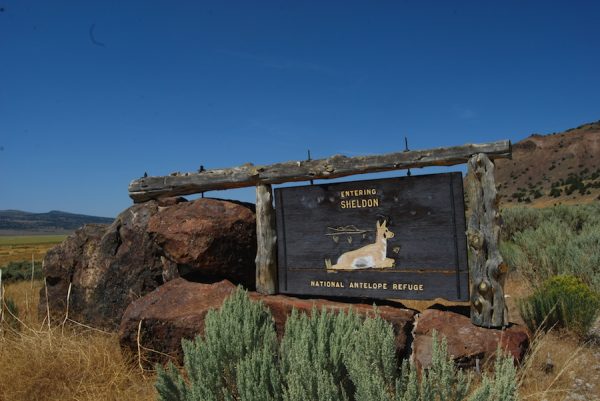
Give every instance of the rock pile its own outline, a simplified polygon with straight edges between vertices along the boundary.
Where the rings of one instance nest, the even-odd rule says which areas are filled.
[[[212,199],[199,199],[188,203],[182,198],[173,198],[162,202],[152,201],[133,205],[121,213],[110,226],[88,225],[78,230],[62,243],[48,252],[43,263],[43,272],[46,279],[48,298],[44,287],[40,292],[39,313],[44,317],[49,309],[52,320],[62,322],[66,316],[68,299],[68,317],[73,320],[106,330],[116,330],[127,307],[131,302],[149,293],[173,278],[182,277],[194,280],[201,276],[206,283],[228,279],[250,288],[254,288],[254,259],[256,251],[255,216],[251,205]]]

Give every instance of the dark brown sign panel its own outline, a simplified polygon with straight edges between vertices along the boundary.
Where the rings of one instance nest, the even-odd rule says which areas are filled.
[[[294,294],[407,299],[433,299],[438,297],[456,301],[468,301],[468,273],[462,177],[460,173],[441,174],[283,188],[275,189],[275,201],[277,217],[279,293]]]

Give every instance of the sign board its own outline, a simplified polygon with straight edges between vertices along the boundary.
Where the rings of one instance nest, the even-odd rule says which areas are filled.
[[[461,173],[440,174],[282,188],[275,189],[275,202],[277,222],[279,293],[376,298],[421,299],[443,298],[455,301],[469,300],[467,250],[462,178]]]

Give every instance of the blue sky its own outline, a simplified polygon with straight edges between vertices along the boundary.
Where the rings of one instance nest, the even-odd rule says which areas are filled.
[[[195,171],[201,163],[207,168],[230,167],[249,162],[263,164],[304,158],[309,147],[314,159],[341,153],[349,156],[402,151],[404,134],[408,136],[412,150],[506,139],[517,141],[532,133],[552,133],[600,119],[600,33],[597,22],[600,3],[592,1],[272,1],[50,1],[0,0],[0,208],[43,212],[51,209],[113,217],[132,203],[127,194],[128,182],[144,174],[166,175],[174,171]],[[210,193],[209,195],[253,200],[253,189]]]

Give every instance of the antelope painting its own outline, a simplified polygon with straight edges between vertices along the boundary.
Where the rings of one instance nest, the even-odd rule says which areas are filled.
[[[377,231],[375,243],[367,245],[357,249],[342,254],[338,259],[336,264],[332,265],[328,258],[325,262],[327,270],[350,270],[367,269],[372,268],[376,269],[393,268],[395,263],[394,259],[386,257],[387,253],[387,239],[394,237],[394,233],[387,228],[387,220],[380,224],[378,221],[376,227]]]

